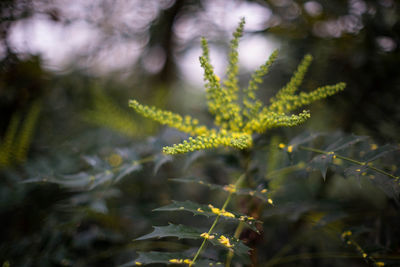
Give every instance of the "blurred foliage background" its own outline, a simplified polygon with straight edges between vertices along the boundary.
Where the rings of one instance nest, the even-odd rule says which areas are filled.
[[[305,126],[294,129],[272,131],[262,138],[266,144],[284,142],[305,129],[315,131],[337,131],[371,136],[379,144],[400,142],[400,107],[397,102],[400,95],[400,5],[394,0],[301,1],[297,0],[234,1],[158,0],[142,1],[1,0],[0,7],[0,256],[2,263],[8,261],[11,266],[117,266],[133,259],[137,250],[155,249],[151,242],[131,242],[135,238],[149,231],[152,225],[158,225],[175,219],[166,214],[152,213],[152,209],[168,203],[172,199],[196,199],[204,203],[218,200],[219,195],[175,185],[166,179],[189,174],[203,175],[215,182],[230,182],[226,177],[235,167],[234,155],[203,157],[195,155],[173,159],[157,156],[155,160],[142,160],[160,151],[163,145],[174,143],[184,135],[161,128],[135,114],[127,108],[128,99],[135,98],[144,103],[199,117],[207,124],[212,119],[207,115],[201,71],[198,61],[200,36],[205,36],[210,42],[211,58],[219,75],[225,68],[230,36],[241,16],[248,19],[239,52],[241,61],[240,78],[244,87],[253,70],[265,61],[274,48],[280,48],[280,56],[263,85],[260,95],[266,100],[286,83],[304,54],[311,53],[315,58],[302,89],[311,90],[322,84],[347,83],[345,92],[310,107],[312,118]],[[317,252],[321,249],[346,251],[341,243],[330,243],[329,232],[316,238],[314,228],[307,228],[307,222],[314,220],[320,207],[340,196],[335,211],[354,214],[365,219],[350,221],[359,227],[371,229],[364,237],[377,247],[391,249],[388,253],[399,254],[400,233],[393,230],[399,224],[398,203],[367,183],[360,188],[351,181],[328,174],[326,184],[318,177],[296,180],[296,190],[287,190],[287,196],[281,196],[281,206],[267,212],[264,238],[252,239],[268,246],[270,250],[257,252],[261,262],[271,265],[294,266],[289,263],[268,260],[279,255],[282,246],[297,252]],[[351,256],[338,258],[297,259],[296,266],[367,266],[362,260]],[[182,249],[185,245],[167,241],[156,244],[161,249]],[[257,153],[269,153],[269,172],[279,158],[275,152],[261,150]],[[291,189],[293,185],[282,178],[274,185]],[[295,205],[306,198],[307,206]],[[352,193],[338,194],[344,188]],[[181,162],[192,162],[189,169]]]

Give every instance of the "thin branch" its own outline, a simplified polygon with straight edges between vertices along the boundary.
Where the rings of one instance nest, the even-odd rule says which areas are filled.
[[[301,146],[297,147],[301,150],[309,151],[321,154],[329,155],[333,153],[335,157],[346,161],[356,165],[363,166],[376,172],[380,173],[389,177],[397,181],[400,179],[400,177],[396,176],[381,169],[379,169],[365,162],[358,161],[351,158],[340,155],[337,154],[333,152],[325,151],[309,147]]]

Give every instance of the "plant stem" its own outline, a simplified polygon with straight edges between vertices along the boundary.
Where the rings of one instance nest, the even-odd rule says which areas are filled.
[[[190,267],[195,264],[195,262],[205,247],[207,240],[205,237],[202,243],[196,253],[189,266]],[[217,224],[219,220],[220,216],[220,214],[218,214],[209,230],[207,234],[210,235]],[[221,210],[225,210],[231,199],[233,194],[233,192],[230,192],[221,209]],[[238,179],[235,184],[235,188],[239,187],[240,183],[241,184],[245,177],[245,174],[242,174]]]
[[[377,168],[373,166],[368,165],[367,163],[355,160],[351,158],[339,155],[335,153],[333,154],[338,158],[360,166],[365,166],[370,169],[382,174],[390,177],[397,181],[400,179],[400,177],[394,176],[394,175],[382,170]],[[299,149],[307,151],[315,152],[316,153],[323,154],[327,155],[333,153],[331,152],[325,151],[309,147],[299,146]]]

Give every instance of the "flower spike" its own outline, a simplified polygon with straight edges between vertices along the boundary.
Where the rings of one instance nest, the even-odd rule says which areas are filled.
[[[188,116],[183,117],[175,113],[140,104],[135,100],[129,101],[129,106],[142,115],[163,124],[177,129],[191,135],[188,139],[180,143],[162,148],[165,154],[177,154],[200,150],[215,148],[223,146],[239,149],[246,149],[251,147],[253,142],[252,133],[262,133],[273,127],[290,127],[298,125],[306,121],[310,116],[309,111],[304,110],[296,115],[288,113],[303,106],[335,94],[345,89],[345,83],[341,83],[319,87],[313,91],[306,93],[295,94],[302,82],[312,60],[312,55],[306,55],[301,62],[290,80],[270,101],[270,105],[264,107],[261,101],[256,98],[256,92],[262,81],[262,77],[266,75],[278,55],[278,50],[274,51],[266,62],[255,71],[250,80],[248,87],[244,91],[242,104],[238,100],[238,50],[239,39],[242,35],[245,22],[243,18],[233,35],[226,78],[221,84],[218,76],[214,73],[214,69],[210,62],[209,49],[206,39],[202,38],[201,43],[203,52],[200,58],[200,63],[204,71],[204,77],[208,109],[215,118],[214,123],[219,128],[211,129],[199,124],[198,120]]]

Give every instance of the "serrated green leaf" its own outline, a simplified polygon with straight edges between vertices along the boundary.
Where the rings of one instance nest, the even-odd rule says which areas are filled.
[[[217,213],[213,213],[210,206],[200,204],[189,201],[179,202],[181,201],[174,201],[170,204],[156,209],[153,211],[182,211],[182,210],[190,212],[196,215],[202,215],[208,217],[217,216]],[[229,212],[228,214],[234,215],[234,217],[221,215],[221,217],[228,220],[232,220],[238,222],[242,222],[248,227],[254,231],[260,233],[256,227],[256,222],[261,223],[261,222],[243,214],[239,214],[235,212]]]
[[[324,154],[314,157],[310,163],[310,165],[311,167],[320,171],[325,181],[326,177],[327,170],[330,164],[332,164],[334,154]]]
[[[137,241],[153,238],[176,237],[179,239],[203,239],[202,234],[207,232],[199,229],[183,225],[170,224],[167,226],[154,226],[153,232],[138,238],[134,240]],[[227,249],[231,250],[237,255],[241,257],[247,255],[250,248],[245,245],[238,239],[234,237],[227,235],[223,235],[216,233],[210,235],[214,237],[207,240],[214,245]],[[229,240],[228,244],[223,242],[222,239]]]
[[[136,239],[134,240],[141,240],[153,238],[173,237],[177,237],[179,239],[198,239],[202,238],[199,236],[205,231],[203,231],[199,229],[182,225],[169,224],[168,226],[153,226],[154,230],[150,233]]]
[[[326,151],[332,152],[336,151],[341,150],[357,143],[365,140],[369,137],[365,136],[362,136],[350,135],[351,136],[346,136],[339,139],[332,144],[328,146],[325,150]]]
[[[177,264],[170,261],[170,260],[175,259],[180,259],[184,260],[187,259],[191,260],[194,256],[193,253],[183,252],[176,253],[162,252],[138,252],[139,257],[133,261],[122,265],[120,267],[138,266],[142,265],[159,263],[162,264]],[[217,262],[210,259],[199,258],[193,266],[222,266],[222,262]]]

